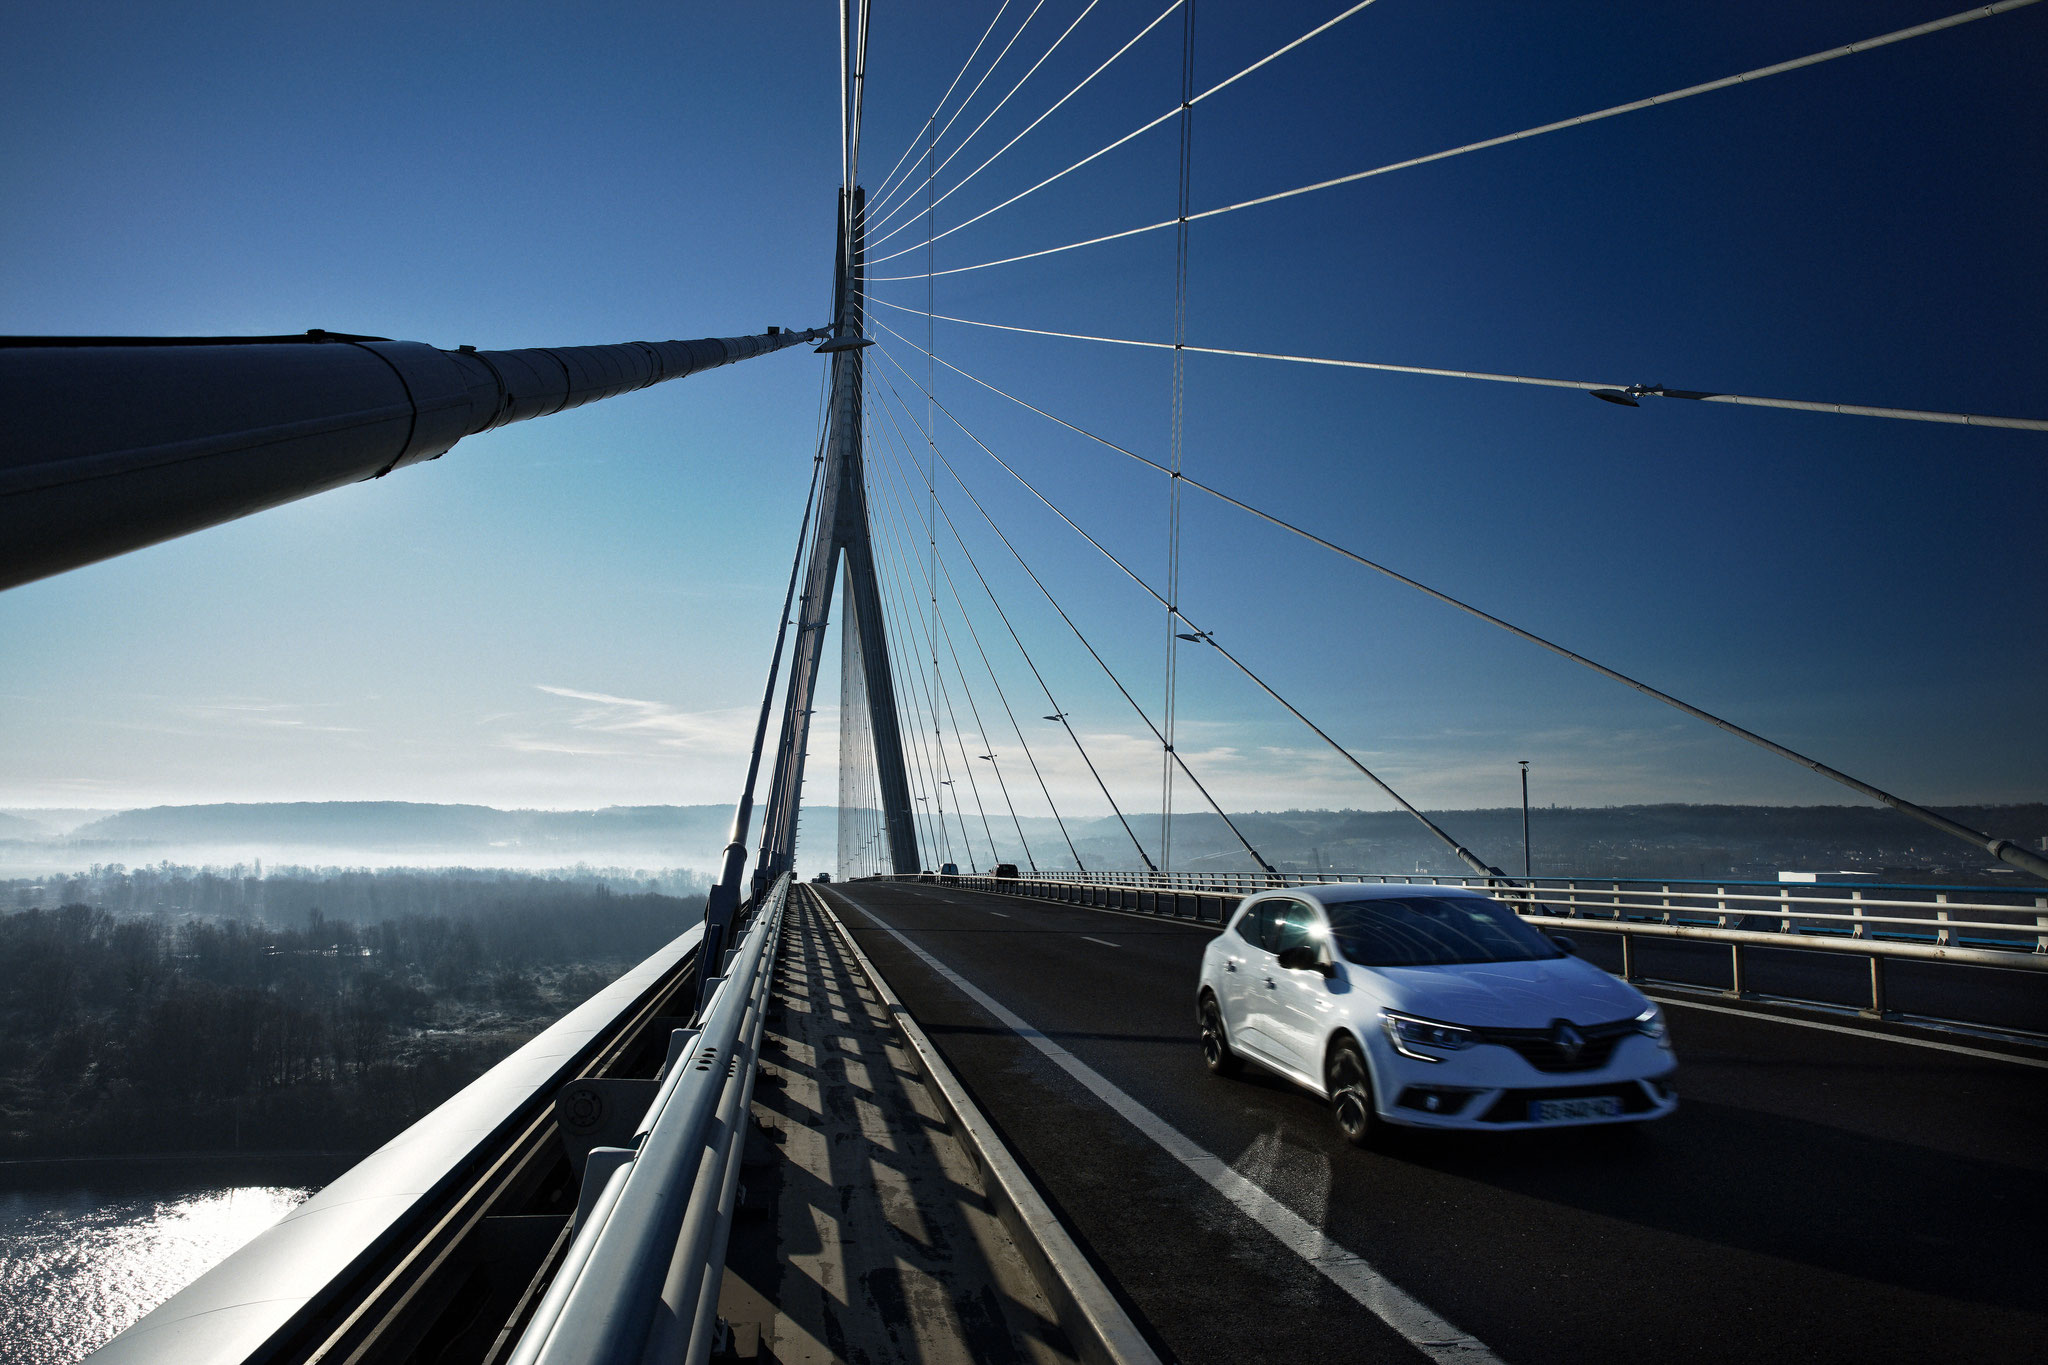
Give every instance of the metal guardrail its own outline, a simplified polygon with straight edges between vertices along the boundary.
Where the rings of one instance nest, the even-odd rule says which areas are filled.
[[[719,1290],[760,1040],[766,1019],[777,941],[792,882],[786,874],[772,889],[716,979],[707,981],[700,1028],[678,1031],[669,1062],[631,1148],[598,1148],[589,1154],[574,1238],[512,1353],[507,1365],[619,1365],[646,1360],[702,1365],[712,1350]]]
[[[1221,925],[1244,896],[1271,889],[1363,883],[1458,886],[1485,889],[1543,928],[1577,928],[1620,935],[1623,977],[1636,980],[1634,940],[1640,937],[1717,942],[1730,948],[1733,994],[1746,994],[1744,949],[1760,947],[1857,954],[1870,960],[1870,1014],[1887,1014],[1884,962],[1901,958],[2048,972],[2048,892],[2017,888],[2008,894],[1996,888],[1567,878],[1504,879],[1449,875],[1054,872],[1012,878],[924,873],[885,879],[948,885]]]

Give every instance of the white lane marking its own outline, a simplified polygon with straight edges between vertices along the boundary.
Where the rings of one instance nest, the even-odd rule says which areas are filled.
[[[1918,1038],[1896,1035],[1877,1031],[1765,1013],[1652,993],[1651,998],[1665,1004],[1788,1025],[1843,1034],[1871,1040],[1913,1046],[2048,1070],[2048,1060],[2040,1059]]]
[[[877,916],[865,905],[857,906],[864,915],[962,993],[1042,1053],[1132,1125],[1282,1242],[1285,1246],[1435,1362],[1499,1362],[1499,1358],[1475,1338],[1459,1330],[1392,1283],[1362,1257],[1329,1239],[1323,1232],[1170,1125],[986,993],[971,984]]]
[[[1081,936],[1083,940],[1103,946],[1119,949],[1120,945],[1114,943],[1089,936]]]
[[[990,911],[987,913],[1001,917],[1011,917],[1007,913],[1003,912]]]

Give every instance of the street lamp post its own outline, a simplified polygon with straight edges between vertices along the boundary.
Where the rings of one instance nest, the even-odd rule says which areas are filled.
[[[1523,833],[1524,837],[1524,867],[1525,881],[1532,878],[1532,864],[1530,846],[1529,807],[1528,788],[1529,760],[1519,760],[1521,783]]]

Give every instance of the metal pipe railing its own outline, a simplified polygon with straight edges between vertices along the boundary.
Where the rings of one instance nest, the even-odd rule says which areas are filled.
[[[622,1365],[649,1359],[702,1361],[710,1348],[702,1300],[709,1293],[714,1310],[721,1262],[746,1111],[774,965],[774,952],[792,881],[779,878],[716,980],[708,982],[701,1028],[665,1072],[629,1157],[611,1176],[577,1229],[562,1265],[509,1358],[510,1365]]]
[[[1462,886],[1488,890],[1533,920],[1628,927],[1638,933],[1662,927],[1670,936],[2017,966],[2048,968],[2048,899],[2029,889],[2005,893],[1985,888],[1815,884],[1805,891],[1783,883],[1644,881],[1550,877],[1516,881],[1458,875],[1337,873],[1298,875],[1043,871],[1021,879],[963,876],[949,880],[983,890],[1007,891],[1027,883],[1084,892],[1149,893],[1172,897],[1231,898],[1289,886],[1396,884]],[[1139,898],[1118,908],[1150,910]],[[929,872],[907,880],[934,880]]]

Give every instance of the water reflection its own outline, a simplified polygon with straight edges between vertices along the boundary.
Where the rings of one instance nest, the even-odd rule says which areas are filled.
[[[10,1365],[70,1365],[272,1225],[312,1192],[307,1186],[250,1186],[204,1188],[170,1195],[132,1196],[79,1188],[0,1192],[0,1353]]]

